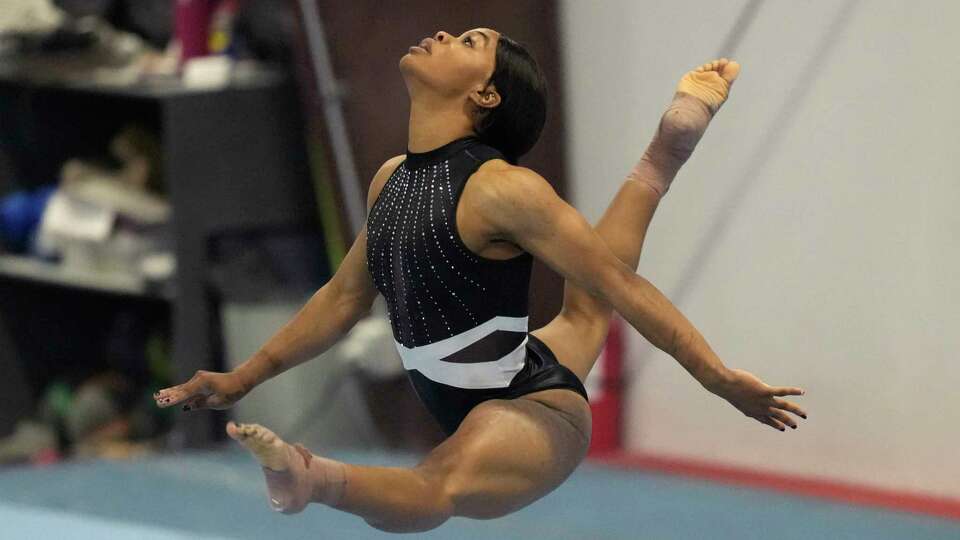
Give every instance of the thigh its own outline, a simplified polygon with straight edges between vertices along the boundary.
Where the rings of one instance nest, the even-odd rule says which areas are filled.
[[[550,348],[559,362],[571,370],[584,383],[599,356],[605,343],[609,329],[611,311],[602,312],[590,317],[572,313],[568,313],[564,310],[546,325],[530,332]]]
[[[499,517],[517,510],[544,496],[562,483],[581,462],[587,451],[591,426],[589,406],[581,396],[569,390],[544,390],[512,400],[492,400],[481,403],[470,412],[456,432],[428,455],[418,468],[428,474],[439,475],[454,508],[454,515],[482,519]]]

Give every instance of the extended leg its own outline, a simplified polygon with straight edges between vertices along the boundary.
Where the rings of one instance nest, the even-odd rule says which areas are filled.
[[[553,490],[569,476],[585,455],[589,440],[590,418],[588,405],[578,394],[564,390],[547,390],[509,401],[493,400],[482,403],[472,410],[455,434],[429,453],[422,463],[412,468],[354,466],[315,456],[299,445],[290,446],[265,428],[255,425],[228,425],[228,433],[251,450],[264,467],[271,502],[276,509],[288,513],[300,512],[308,502],[320,502],[361,517],[374,527],[391,532],[411,532],[433,529],[453,516],[487,519],[505,515],[529,504]]]
[[[637,268],[647,229],[659,202],[679,169],[688,158],[707,127],[713,115],[727,98],[729,89],[739,72],[739,64],[722,59],[701,66],[685,74],[678,85],[675,98],[663,116],[657,132],[640,161],[627,178],[595,228],[598,234],[617,257],[631,268]],[[604,303],[568,281],[565,285],[563,307],[560,314],[548,324],[532,333],[547,344],[562,363],[584,380],[596,361],[607,335],[612,309]]]
[[[565,366],[570,369],[584,382],[605,342],[612,313],[610,306],[569,282],[565,282],[563,306],[560,313],[545,326],[530,332],[545,343]],[[595,227],[598,234],[616,255],[626,264],[633,268],[637,267],[647,229],[661,198],[656,192],[637,182],[628,179],[624,182],[613,201]]]

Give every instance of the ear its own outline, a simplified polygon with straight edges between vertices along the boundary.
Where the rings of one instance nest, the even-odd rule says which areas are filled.
[[[482,109],[491,109],[497,107],[501,102],[501,98],[494,85],[491,84],[484,88],[479,88],[470,94],[470,98],[476,106]]]

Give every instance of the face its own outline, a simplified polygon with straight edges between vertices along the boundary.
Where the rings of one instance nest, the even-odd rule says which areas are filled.
[[[487,28],[476,28],[455,36],[442,31],[425,39],[408,51],[400,60],[400,68],[411,94],[424,89],[441,94],[446,97],[467,96],[475,100],[491,100],[493,96],[484,96],[490,93],[496,94],[486,85],[494,71],[499,33]],[[482,106],[490,105],[478,102]]]

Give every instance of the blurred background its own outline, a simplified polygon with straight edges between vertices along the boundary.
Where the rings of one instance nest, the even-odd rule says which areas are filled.
[[[808,419],[786,434],[759,425],[700,387],[679,365],[620,322],[588,383],[595,423],[591,458],[566,485],[528,509],[493,523],[455,520],[426,536],[441,538],[602,538],[763,538],[960,538],[960,468],[952,454],[959,447],[958,338],[960,183],[953,157],[960,76],[953,25],[960,15],[956,2],[727,2],[595,0],[492,0],[485,2],[261,0],[3,0],[0,4],[0,371],[0,516],[14,539],[45,529],[52,537],[298,538],[322,526],[330,538],[380,537],[360,521],[322,508],[291,519],[269,513],[253,463],[223,439],[226,420],[258,422],[316,452],[372,463],[408,463],[443,440],[441,432],[414,396],[397,356],[382,305],[328,353],[259,387],[229,412],[157,410],[152,392],[187,380],[198,370],[226,371],[246,360],[331,277],[360,226],[368,183],[383,161],[406,150],[408,101],[396,64],[409,46],[438,31],[494,28],[527,45],[547,75],[551,100],[541,141],[520,163],[539,172],[592,222],[597,220],[650,139],[682,73],[705,61],[728,55],[744,66],[734,92],[657,210],[639,269],[695,323],[727,365],[748,370],[772,385],[802,386]],[[563,281],[539,265],[531,289],[531,329],[545,323],[559,311]],[[160,501],[141,495],[154,489],[171,493]]]

